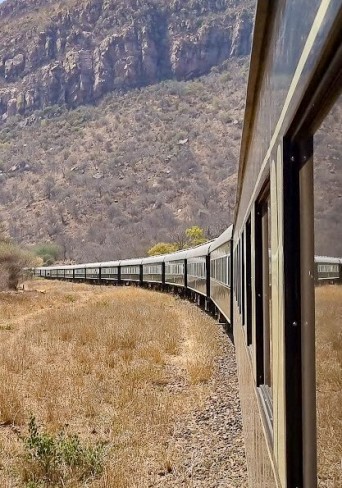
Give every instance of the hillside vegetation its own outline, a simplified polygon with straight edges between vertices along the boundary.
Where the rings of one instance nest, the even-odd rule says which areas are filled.
[[[196,223],[209,231],[209,235],[216,235],[231,222],[235,196],[236,172],[244,104],[244,95],[248,64],[246,59],[232,60],[215,72],[193,81],[168,81],[149,87],[128,92],[108,95],[97,107],[86,106],[70,111],[57,106],[35,113],[31,120],[18,115],[0,127],[0,202],[3,218],[9,222],[11,235],[20,241],[33,244],[51,240],[59,243],[63,250],[61,258],[83,261],[126,257],[145,253],[152,244],[161,241],[172,242],[174,234]]]

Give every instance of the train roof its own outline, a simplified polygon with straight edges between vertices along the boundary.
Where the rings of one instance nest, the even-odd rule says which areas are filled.
[[[108,268],[113,267],[118,267],[120,263],[120,261],[118,260],[114,261],[110,261],[97,263],[99,266]]]
[[[143,258],[134,258],[132,259],[120,260],[119,264],[121,265],[119,266],[136,266],[142,264],[142,262]]]
[[[83,266],[88,269],[89,268],[98,268],[104,264],[102,263],[96,262],[98,263],[85,263]]]
[[[50,265],[52,266],[38,268],[38,269],[45,270],[63,270],[69,268],[73,268],[77,266],[75,265]]]
[[[342,258],[333,257],[321,256],[315,256],[315,262],[318,263],[332,263],[337,264],[342,263]]]
[[[162,254],[162,255],[150,256],[142,259],[142,264],[160,264],[164,262],[166,254]]]
[[[187,260],[189,258],[195,257],[206,256],[209,254],[209,249],[213,241],[209,241],[209,242],[202,244],[193,248],[187,250],[187,254],[186,256]]]
[[[166,254],[164,258],[164,262],[175,261],[182,260],[186,259],[188,250],[179,250],[181,251],[177,251],[174,253]]]
[[[218,238],[213,241],[210,247],[209,252],[211,252],[220,247],[228,242],[232,239],[233,231],[233,225],[232,225],[222,233]]]

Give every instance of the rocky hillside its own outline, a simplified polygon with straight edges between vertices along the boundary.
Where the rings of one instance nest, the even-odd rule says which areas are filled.
[[[141,254],[155,241],[171,239],[189,225],[199,224],[215,235],[230,223],[235,194],[236,174],[254,9],[254,0],[6,0],[0,8],[0,217],[8,223],[10,234],[18,241],[29,244],[51,241],[60,243],[65,260],[97,260]]]
[[[244,90],[248,68],[247,58],[231,61],[207,75],[192,81],[168,81],[140,89],[107,95],[96,107],[86,105],[70,111],[55,105],[26,117],[18,115],[10,118],[0,128],[0,216],[8,222],[11,235],[18,241],[27,243],[58,242],[66,259],[95,260],[144,254],[153,243],[163,240],[173,240],[182,229],[195,224],[202,225],[215,236],[231,222],[235,196],[236,178],[236,163],[238,158],[244,106]]]
[[[57,104],[72,108],[88,103],[93,103],[114,90],[125,90],[157,83],[165,79],[188,80],[202,75],[229,58],[248,55],[250,48],[253,18],[253,0],[39,0],[6,0],[0,7],[0,120],[18,114],[27,114]]]

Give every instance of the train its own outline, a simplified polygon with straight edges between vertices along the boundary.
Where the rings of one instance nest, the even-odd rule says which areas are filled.
[[[232,298],[231,287],[233,280],[232,240],[233,226],[231,226],[216,239],[196,247],[178,251],[173,253],[149,257],[103,262],[43,267],[37,267],[32,270],[33,276],[43,278],[107,285],[133,285],[146,286],[160,290],[171,291],[189,298],[194,301],[206,311],[210,312],[228,326],[232,326]],[[315,280],[317,285],[323,284],[342,284],[342,258],[324,257],[315,257]]]
[[[34,275],[46,278],[119,285],[132,284],[173,291],[193,299],[207,311],[216,314],[232,333],[236,352],[249,484],[253,488],[317,488],[317,476],[315,345],[315,286],[329,283],[342,284],[342,260],[338,257],[315,256],[314,182],[315,138],[333,108],[341,102],[342,80],[342,0],[258,0],[256,9],[244,121],[240,152],[234,223],[216,239],[200,246],[165,255],[107,262],[35,268]]]

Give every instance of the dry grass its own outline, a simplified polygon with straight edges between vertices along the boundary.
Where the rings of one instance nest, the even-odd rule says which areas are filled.
[[[316,289],[316,317],[317,381],[318,421],[318,451],[319,473],[319,488],[337,488],[342,486],[342,331],[341,327],[342,321],[342,286],[324,286]]]
[[[101,488],[139,487],[146,486],[151,473],[171,470],[179,455],[173,446],[172,437],[174,419],[193,408],[199,407],[211,388],[207,381],[214,373],[214,359],[220,352],[219,340],[212,320],[193,306],[168,295],[132,288],[106,288],[36,281],[31,287],[45,289],[46,293],[0,294],[0,312],[12,329],[1,330],[0,359],[0,487],[25,487],[25,480],[34,479],[34,469],[24,458],[24,449],[21,437],[27,435],[28,421],[32,413],[48,433],[57,434],[62,428],[67,435],[78,435],[86,445],[105,444],[107,452],[103,474],[86,485]],[[72,476],[66,478],[60,486],[77,487],[85,485]]]

